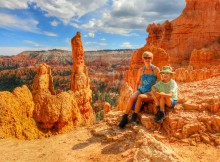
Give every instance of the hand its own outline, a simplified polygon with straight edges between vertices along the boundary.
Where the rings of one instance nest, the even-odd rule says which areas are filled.
[[[162,96],[166,95],[166,93],[162,92],[158,93]]]

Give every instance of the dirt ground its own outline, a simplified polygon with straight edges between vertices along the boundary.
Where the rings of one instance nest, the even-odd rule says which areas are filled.
[[[107,142],[100,136],[92,136],[90,129],[83,127],[85,128],[77,128],[70,132],[65,134],[56,135],[49,138],[26,141],[19,140],[13,139],[0,139],[0,162],[9,162],[13,161],[20,162],[37,162],[41,161],[48,162],[58,162],[62,161],[69,162],[102,162],[106,161],[111,162],[129,162],[133,161],[134,148],[129,146],[126,150],[120,151],[121,144],[117,141],[113,142]],[[220,149],[217,148],[210,145],[202,144],[202,143],[195,146],[191,146],[185,143],[174,143],[164,142],[173,148],[175,152],[183,158],[185,162],[220,162]],[[125,144],[126,140],[124,141],[119,141]]]

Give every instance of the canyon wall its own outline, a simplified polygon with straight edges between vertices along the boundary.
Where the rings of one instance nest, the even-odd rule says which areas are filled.
[[[149,35],[147,39],[147,46],[153,45],[157,47],[160,47],[166,50],[170,54],[171,58],[171,65],[177,67],[185,66],[188,65],[191,53],[194,49],[198,50],[205,47],[209,47],[220,40],[220,22],[219,18],[220,14],[220,4],[219,0],[200,0],[202,1],[194,0],[186,0],[186,6],[181,15],[177,18],[172,21],[171,22],[167,21],[163,24],[151,24],[147,27],[147,31]],[[215,56],[219,59],[220,55],[219,50],[219,43],[217,47],[211,47],[214,48],[218,48],[218,56]]]

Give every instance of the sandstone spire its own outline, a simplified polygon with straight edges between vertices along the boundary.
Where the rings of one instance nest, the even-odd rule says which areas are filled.
[[[80,111],[80,112],[85,123],[88,125],[92,124],[94,120],[94,117],[93,110],[90,104],[92,100],[92,92],[90,88],[90,80],[88,76],[88,71],[84,63],[84,51],[82,43],[81,36],[80,32],[77,32],[76,36],[74,36],[71,40],[72,50],[73,62],[71,78],[71,90],[74,92],[76,101],[77,101]]]

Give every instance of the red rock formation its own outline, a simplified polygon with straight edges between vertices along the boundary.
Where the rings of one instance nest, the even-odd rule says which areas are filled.
[[[62,92],[57,95],[55,95],[55,93],[53,85],[53,80],[51,74],[51,70],[49,66],[45,64],[40,64],[37,70],[37,73],[34,79],[33,88],[33,92],[32,92],[35,104],[34,115],[34,119],[38,122],[40,127],[44,129],[53,129],[57,131],[61,131],[64,127],[69,127],[76,126],[80,121],[81,123],[81,116],[79,112],[78,106],[75,99],[74,100],[74,95],[72,91],[66,92]]]
[[[82,43],[81,39],[81,35],[80,32],[77,32],[76,36],[72,38],[71,42],[72,48],[72,55],[74,60],[73,62],[71,78],[71,89],[75,94],[75,98],[78,104],[80,112],[82,116],[82,118],[86,124],[91,125],[94,121],[93,109],[92,108],[90,104],[92,100],[92,93],[90,87],[90,80],[88,76],[88,72],[86,67],[84,63],[84,52]]]
[[[107,102],[105,102],[104,105],[104,116],[110,111],[111,107],[111,105]]]
[[[171,64],[176,67],[180,67],[187,64],[190,57],[191,52],[195,49],[202,49],[200,48],[211,46],[214,42],[219,41],[220,31],[220,20],[219,18],[220,14],[219,9],[220,11],[220,4],[219,0],[199,0],[201,1],[193,0],[186,0],[186,6],[182,13],[179,17],[174,20],[170,22],[166,21],[163,25],[157,24],[152,24],[147,27],[147,32],[149,32],[149,35],[147,39],[147,45],[148,47],[152,45],[163,48],[170,54],[171,58]],[[220,49],[220,47],[217,48]]]
[[[187,68],[180,68],[176,69],[175,74],[173,78],[174,79],[179,82],[191,82],[196,81],[203,80],[220,75],[219,68],[219,66],[213,66],[209,68],[196,69],[194,70],[192,66],[188,66]]]

